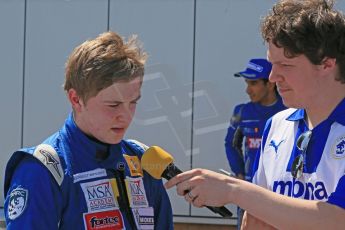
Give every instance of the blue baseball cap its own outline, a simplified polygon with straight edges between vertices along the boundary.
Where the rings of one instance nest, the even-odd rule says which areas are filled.
[[[250,80],[264,79],[268,79],[272,68],[272,65],[268,60],[264,59],[251,59],[247,65],[247,67],[245,71],[239,72],[234,74],[235,77],[243,77]]]

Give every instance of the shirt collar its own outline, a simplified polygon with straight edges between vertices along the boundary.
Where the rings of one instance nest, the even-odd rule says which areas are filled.
[[[293,121],[303,120],[305,116],[305,110],[303,109],[298,109],[294,111],[286,120]]]
[[[93,140],[84,133],[76,124],[73,118],[73,114],[71,113],[67,119],[65,124],[66,126],[66,130],[69,135],[68,134],[70,141],[77,143],[79,144],[73,144],[73,148],[78,148],[78,152],[82,151],[84,153],[82,154],[76,154],[77,156],[75,157],[86,157],[86,155],[96,160],[100,151],[108,151],[112,152],[113,150],[117,149],[117,151],[120,151],[121,147],[121,142],[118,144],[113,145],[109,145]],[[110,159],[112,154],[109,155]]]
[[[335,122],[337,122],[341,124],[341,125],[345,125],[345,98],[342,99],[342,100],[336,107],[333,111],[328,118],[329,119]]]
[[[341,123],[339,124],[345,125],[345,97],[335,108],[327,119],[328,120],[332,120],[330,121]],[[293,121],[303,120],[305,116],[305,110],[303,109],[296,109],[286,120]]]

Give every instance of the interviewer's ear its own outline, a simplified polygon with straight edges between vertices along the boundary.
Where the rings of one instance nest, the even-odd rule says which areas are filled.
[[[333,70],[336,66],[336,59],[334,58],[325,57],[322,61],[321,64],[322,69],[325,70]]]

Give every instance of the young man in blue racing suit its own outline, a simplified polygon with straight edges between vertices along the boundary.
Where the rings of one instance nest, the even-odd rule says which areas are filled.
[[[127,229],[173,229],[171,204],[161,181],[153,178],[141,169],[140,159],[147,146],[135,140],[123,140],[124,135],[132,120],[140,94],[144,72],[146,57],[134,36],[126,42],[115,32],[107,32],[92,40],[88,40],[73,50],[67,62],[64,87],[73,109],[62,128],[39,145],[31,148],[25,148],[15,152],[7,164],[5,178],[5,216],[8,229]]]
[[[228,130],[225,140],[225,146],[227,158],[229,162],[231,170],[233,171],[237,178],[244,179],[251,182],[252,176],[252,170],[256,155],[260,147],[262,134],[267,120],[275,114],[285,108],[280,97],[277,93],[275,84],[268,81],[268,78],[272,68],[272,64],[265,59],[251,59],[248,64],[246,70],[234,74],[235,77],[243,77],[247,85],[246,92],[250,98],[250,102],[235,106]],[[241,220],[243,213],[243,209],[238,209],[238,227],[240,227]]]

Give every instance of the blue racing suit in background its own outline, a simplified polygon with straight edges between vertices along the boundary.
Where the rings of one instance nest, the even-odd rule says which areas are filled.
[[[236,175],[242,174],[247,181],[251,181],[252,177],[253,167],[254,162],[261,143],[261,139],[266,121],[275,114],[280,111],[285,109],[281,97],[278,96],[278,100],[271,106],[264,106],[258,103],[251,102],[235,106],[225,140],[225,146],[227,158],[231,169]]]
[[[132,212],[132,217],[138,229],[173,229],[173,221],[171,203],[161,180],[155,179],[141,169],[140,160],[146,146],[139,142],[124,140],[117,144],[111,145],[105,144],[86,136],[76,125],[71,114],[61,129],[38,146],[19,150],[13,154],[6,167],[5,182],[5,216],[8,229],[42,229],[46,230],[61,229],[132,229],[129,220],[128,213]],[[120,207],[119,202],[116,198],[120,192],[114,176],[121,167],[125,181],[130,209],[125,214]]]

